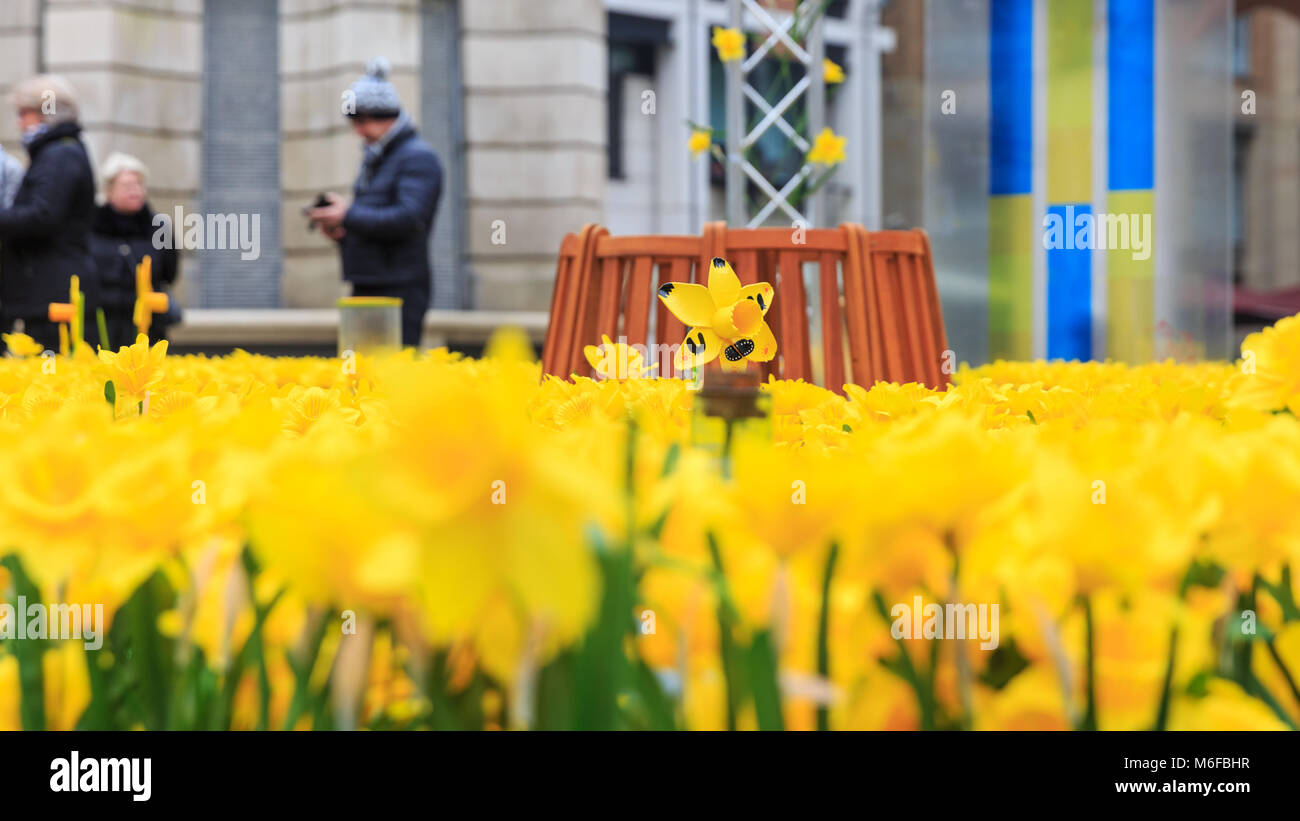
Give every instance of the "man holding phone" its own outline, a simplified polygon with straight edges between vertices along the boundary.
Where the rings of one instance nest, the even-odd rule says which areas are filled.
[[[375,58],[345,96],[345,110],[355,132],[364,140],[363,161],[350,204],[334,193],[322,194],[306,215],[339,245],[344,279],[351,283],[354,296],[396,297],[402,299],[402,345],[418,347],[430,296],[429,239],[441,191],[442,166],[432,147],[420,139],[392,84],[388,82],[389,64],[384,58]]]

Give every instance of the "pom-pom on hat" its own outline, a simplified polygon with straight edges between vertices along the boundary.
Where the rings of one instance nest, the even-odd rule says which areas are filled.
[[[368,63],[366,71],[351,87],[354,102],[348,113],[349,117],[369,117],[383,119],[398,117],[402,109],[401,101],[394,86],[387,79],[391,69],[389,61],[381,56],[373,59]]]

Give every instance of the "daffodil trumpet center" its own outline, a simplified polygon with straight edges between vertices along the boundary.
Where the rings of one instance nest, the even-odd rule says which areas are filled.
[[[753,300],[742,300],[731,305],[718,309],[714,314],[712,328],[720,336],[727,339],[753,336],[759,329],[763,319],[762,311]]]

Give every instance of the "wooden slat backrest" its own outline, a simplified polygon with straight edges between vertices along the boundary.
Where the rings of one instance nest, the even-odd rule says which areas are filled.
[[[543,347],[543,372],[557,374],[562,373],[569,356],[569,349],[574,339],[573,330],[578,311],[579,281],[591,236],[598,228],[595,224],[586,224],[579,232],[566,235],[562,242],[558,259],[547,331]]]
[[[841,305],[841,292],[838,273],[840,258],[834,252],[824,251],[818,255],[818,272],[821,320],[824,384],[834,390],[839,391],[845,383],[844,350],[844,330]]]
[[[941,364],[946,342],[928,240],[923,230],[868,232],[862,226],[846,223],[835,229],[730,229],[722,222],[707,223],[700,236],[610,236],[605,228],[590,225],[562,242],[543,363],[545,372],[563,376],[590,373],[582,347],[600,342],[602,333],[631,344],[680,344],[686,329],[653,295],[665,282],[706,282],[713,257],[728,259],[744,285],[764,280],[776,288],[775,305],[766,318],[780,344],[777,360],[762,365],[763,377],[814,380],[808,312],[814,306],[820,319],[822,382],[837,392],[848,380],[868,387],[877,380],[918,381],[937,387],[950,381]],[[803,267],[815,266],[816,299],[805,289]],[[671,361],[660,361],[661,372],[666,372]]]
[[[849,239],[847,256],[848,262],[844,269],[843,284],[845,304],[845,322],[849,338],[851,377],[853,383],[868,387],[884,377],[883,353],[875,338],[879,322],[875,293],[870,285],[866,260],[868,249],[865,229],[861,225],[847,224],[842,227]]]
[[[818,307],[824,317],[825,303],[833,294],[832,322],[823,322],[821,343],[825,372],[822,381],[837,391],[843,385],[843,331],[839,316],[838,266],[847,263],[847,233],[840,229],[796,229],[774,228],[727,229],[724,257],[731,262],[743,284],[765,281],[775,288],[774,309],[767,314],[767,322],[780,342],[778,357],[772,362],[762,364],[762,376],[774,375],[780,378],[813,381],[812,356],[808,324],[809,296],[804,285],[803,266],[809,262],[819,267],[816,279],[821,296]]]
[[[560,331],[559,336],[569,336],[571,340],[562,353],[553,358],[544,357],[546,372],[562,376],[592,374],[584,353],[585,345],[599,345],[603,335],[630,345],[649,345],[652,312],[658,344],[680,344],[686,330],[654,296],[663,282],[692,280],[692,268],[700,256],[701,238],[691,236],[643,236],[613,237],[603,227],[593,234],[590,244],[591,273],[586,280],[590,289],[578,310],[570,332]],[[659,363],[660,370],[671,366],[671,359]]]
[[[922,230],[867,232],[864,259],[867,269],[868,308],[876,311],[875,331],[871,342],[881,349],[882,378],[896,382],[919,381],[931,387],[944,387],[950,382],[950,375],[942,367],[946,340],[927,237]]]

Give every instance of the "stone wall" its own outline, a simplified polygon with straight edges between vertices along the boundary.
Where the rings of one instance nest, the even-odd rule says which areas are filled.
[[[0,142],[6,150],[25,161],[19,139],[17,123],[10,104],[10,93],[14,83],[37,72],[39,58],[38,19],[38,0],[11,0],[0,4]]]
[[[487,309],[545,309],[550,303],[556,254],[564,234],[603,217],[606,179],[606,110],[607,54],[605,35],[606,15],[603,0],[498,0],[492,3],[462,2],[462,68],[465,114],[467,188],[467,245],[475,289],[473,307]]]
[[[177,205],[193,209],[199,185],[199,146],[201,122],[201,0],[47,0],[45,19],[40,21],[37,0],[11,0],[0,5],[0,88],[6,95],[13,82],[41,70],[65,76],[78,91],[86,142],[96,168],[114,150],[139,156],[150,168],[150,201],[157,210],[169,212]],[[0,138],[25,161],[26,157],[17,144],[16,123],[6,96],[0,122]],[[184,300],[184,275],[179,292]]]
[[[606,180],[606,15],[603,0],[461,0],[460,8],[465,192],[463,202],[447,191],[439,215],[461,208],[473,308],[543,310],[549,305],[556,252],[563,234],[603,218]],[[198,210],[202,171],[204,0],[47,0],[41,22],[38,0],[5,0],[0,3],[0,92],[42,68],[65,75],[80,91],[87,142],[97,166],[112,150],[139,155],[151,169],[150,198],[157,211]],[[318,233],[308,232],[300,209],[322,191],[349,192],[360,162],[360,143],[341,114],[342,94],[375,55],[387,56],[393,66],[391,78],[416,122],[420,123],[421,0],[279,0],[280,71],[267,82],[280,82],[282,232],[281,306],[304,308],[330,306],[343,291],[336,248]],[[7,99],[0,117],[0,142],[25,161]],[[185,295],[185,275],[178,291],[182,304],[193,306],[195,294]],[[184,268],[194,272],[198,260],[188,253]]]
[[[1300,105],[1300,19],[1288,12],[1266,8],[1249,13],[1251,63],[1249,76],[1237,79],[1238,90],[1252,89],[1256,95],[1254,115],[1238,113],[1237,119],[1249,135],[1243,179],[1244,215],[1244,255],[1242,261],[1243,284],[1251,289],[1272,290],[1300,286]]]
[[[309,232],[300,210],[324,190],[349,196],[360,165],[362,148],[342,112],[343,92],[362,74],[371,58],[385,55],[392,65],[390,79],[417,125],[420,119],[419,69],[420,49],[419,0],[281,0],[281,121],[283,136],[281,165],[284,257],[281,304],[285,307],[330,307],[344,292],[336,246],[317,232]]]

